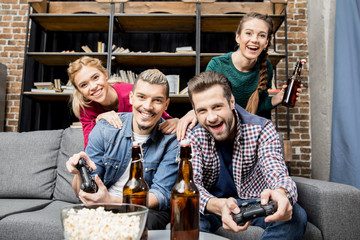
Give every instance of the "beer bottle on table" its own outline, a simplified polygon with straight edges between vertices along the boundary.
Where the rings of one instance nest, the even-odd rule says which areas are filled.
[[[287,83],[287,87],[285,90],[285,91],[282,103],[285,106],[290,107],[295,107],[297,89],[299,88],[301,84],[301,80],[300,75],[302,69],[302,65],[306,63],[306,61],[305,59],[301,59],[303,60],[297,62],[293,73],[291,77],[291,78],[288,79]]]
[[[142,165],[143,158],[140,145],[134,142],[132,149],[132,157],[131,162],[129,179],[124,186],[123,191],[123,203],[137,204],[138,205],[148,206],[148,196],[149,188],[146,182],[143,177],[143,163]],[[147,240],[147,229],[146,225],[144,231],[141,237],[141,240]]]
[[[199,226],[200,222],[199,201],[199,192],[193,180],[193,173],[191,160],[191,148],[190,141],[186,140],[182,140],[180,144],[180,160],[177,180],[171,192],[171,240],[195,240],[199,239]]]

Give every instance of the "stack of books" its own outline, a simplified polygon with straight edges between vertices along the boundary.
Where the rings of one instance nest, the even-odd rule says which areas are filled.
[[[34,82],[34,86],[37,88],[33,88],[32,87],[31,92],[38,93],[73,93],[73,90],[74,88],[68,80],[68,84],[64,85],[63,86],[60,79],[54,79],[55,84],[52,82]]]
[[[182,47],[177,47],[176,49],[176,53],[183,54],[196,54],[196,53],[191,46],[186,46]]]
[[[37,88],[32,88],[31,91],[32,92],[50,93],[55,93],[54,84],[55,83],[49,82],[34,82],[34,86]]]

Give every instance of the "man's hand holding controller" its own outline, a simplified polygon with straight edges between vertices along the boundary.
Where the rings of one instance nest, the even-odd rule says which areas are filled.
[[[69,172],[77,176],[74,177],[77,178],[77,185],[80,185],[80,189],[86,192],[91,193],[96,193],[98,189],[98,187],[96,183],[92,178],[90,174],[92,170],[94,170],[97,168],[95,164],[88,157],[85,152],[80,152],[79,154],[75,154],[67,161],[66,166]],[[78,187],[75,188],[78,189]]]
[[[287,196],[284,189],[274,189],[276,190],[265,189],[261,195],[261,201],[260,199],[254,203],[250,204],[245,202],[242,206],[239,206],[241,210],[239,214],[233,214],[233,218],[237,225],[242,226],[248,221],[258,217],[266,217],[264,222],[269,222],[276,221],[280,222],[283,221],[287,221],[291,219],[292,207],[290,199],[289,200]]]
[[[254,203],[243,203],[240,207],[240,213],[238,214],[234,214],[233,217],[234,221],[236,222],[238,226],[243,226],[247,222],[255,218],[261,217],[265,217],[274,214],[277,210],[277,206],[276,202],[272,201],[270,201],[265,205],[261,205],[260,203],[260,199]]]

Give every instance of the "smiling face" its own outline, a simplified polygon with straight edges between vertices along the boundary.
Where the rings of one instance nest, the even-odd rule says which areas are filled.
[[[232,111],[234,109],[235,103],[234,97],[232,96],[229,103],[225,97],[223,88],[219,85],[215,85],[205,90],[198,92],[192,94],[193,107],[200,125],[210,133],[214,137],[216,141],[227,142],[232,141],[234,138],[236,133],[235,124],[236,123],[234,115]]]
[[[241,29],[240,33],[236,33],[236,41],[240,47],[239,48],[241,53],[243,57],[247,58],[249,60],[256,60],[263,50],[268,46],[269,40],[269,27],[268,23],[263,20],[255,18],[251,18],[243,23]]]
[[[170,99],[166,97],[167,95],[167,91],[166,86],[158,84],[152,84],[139,79],[137,83],[135,88],[130,93],[130,102],[133,107],[133,132],[143,135],[150,134],[154,127],[161,117],[163,112],[167,109]]]
[[[91,101],[97,102],[101,104],[106,100],[106,97],[109,91],[110,87],[107,81],[107,77],[106,73],[102,72],[98,68],[90,66],[84,66],[75,74],[74,81],[76,86],[79,92],[87,99]]]

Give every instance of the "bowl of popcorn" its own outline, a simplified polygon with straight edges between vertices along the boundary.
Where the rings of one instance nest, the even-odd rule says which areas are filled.
[[[100,204],[75,204],[64,207],[61,211],[61,217],[64,233],[65,240],[80,240],[84,239],[88,240],[103,239],[109,240],[113,239],[126,240],[139,240],[145,227],[148,211],[148,207],[132,204],[113,203],[111,204],[98,203]]]

